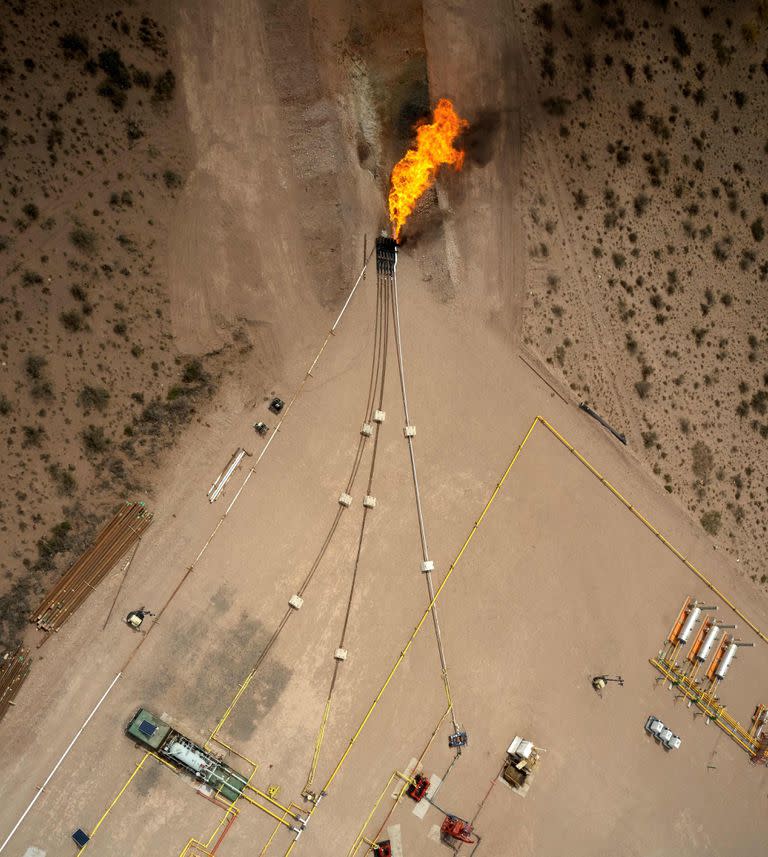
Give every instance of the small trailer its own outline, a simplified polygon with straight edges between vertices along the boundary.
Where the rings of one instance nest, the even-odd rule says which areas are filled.
[[[521,796],[525,796],[533,780],[540,757],[539,753],[533,742],[517,735],[508,747],[506,760],[502,772],[503,779]]]
[[[139,708],[128,724],[125,733],[143,748],[152,751],[176,767],[193,775],[195,779],[210,787],[214,793],[230,803],[240,798],[247,784],[247,779],[230,768],[214,755],[180,733],[145,708]]]

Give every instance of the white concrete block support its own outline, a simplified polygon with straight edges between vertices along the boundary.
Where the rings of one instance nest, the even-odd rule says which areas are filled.
[[[428,572],[434,571],[434,561],[428,560],[421,563],[421,572]]]
[[[298,610],[303,606],[303,598],[297,594],[293,594],[289,600],[289,604],[293,609]]]
[[[365,495],[363,502],[364,507],[372,509],[376,507],[376,498],[370,495]]]
[[[385,422],[386,415],[384,411],[380,410],[376,410],[373,415],[374,422],[381,423]]]
[[[338,499],[339,504],[347,508],[351,506],[352,502],[352,496],[347,493],[342,493]]]
[[[345,661],[347,658],[347,650],[343,648],[337,648],[335,652],[334,657],[337,661]]]
[[[366,422],[362,424],[361,433],[362,436],[369,437],[373,434],[373,427],[370,423]]]
[[[412,425],[408,425],[404,427],[404,436],[407,438],[412,438],[416,436],[416,427]]]

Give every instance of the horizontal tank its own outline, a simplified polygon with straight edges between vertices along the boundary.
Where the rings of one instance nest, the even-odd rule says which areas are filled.
[[[678,634],[677,638],[679,643],[684,645],[687,644],[695,625],[701,614],[701,609],[698,607],[693,607],[690,611],[687,618]]]
[[[729,645],[725,653],[715,671],[715,677],[722,680],[725,676],[736,654],[738,646],[735,642]]]
[[[697,659],[702,662],[708,658],[719,635],[720,629],[717,625],[713,625],[709,630],[706,635],[699,650],[696,654]]]
[[[198,774],[211,767],[211,761],[200,749],[182,740],[174,740],[165,751],[166,755],[174,759],[188,769]]]

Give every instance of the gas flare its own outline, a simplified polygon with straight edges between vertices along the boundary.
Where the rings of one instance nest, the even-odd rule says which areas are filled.
[[[444,164],[451,164],[457,171],[462,168],[465,152],[455,149],[453,144],[458,135],[469,126],[468,122],[458,116],[451,101],[447,99],[440,99],[434,110],[432,122],[416,125],[416,143],[395,166],[391,175],[388,205],[393,237],[397,240],[405,223],[422,194],[434,183],[439,167]]]

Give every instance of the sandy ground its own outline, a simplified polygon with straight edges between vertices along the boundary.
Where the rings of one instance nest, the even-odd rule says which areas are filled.
[[[529,258],[525,339],[575,391],[628,436],[658,480],[742,566],[760,591],[765,593],[766,407],[766,280],[768,273],[764,242],[766,153],[762,119],[766,109],[766,11],[760,4],[635,3],[629,6],[561,3],[523,3],[524,66],[531,107],[526,123],[525,228]],[[540,6],[550,7],[551,18],[535,14]]]
[[[656,684],[647,658],[655,653],[685,594],[707,597],[688,571],[550,436],[538,428],[446,592],[441,610],[457,710],[473,742],[449,777],[437,803],[461,814],[472,815],[515,732],[530,733],[547,751],[534,790],[525,802],[496,789],[477,823],[491,854],[507,840],[510,811],[522,833],[516,853],[558,854],[564,833],[579,831],[577,853],[609,853],[619,843],[643,842],[639,853],[752,853],[764,830],[745,823],[758,816],[765,771],[750,768],[744,755]],[[16,854],[30,844],[54,854],[74,825],[92,826],[139,758],[120,730],[138,703],[152,706],[193,737],[202,738],[214,724],[254,659],[323,535],[355,437],[366,371],[360,348],[370,336],[372,293],[369,282],[316,379],[204,559],[132,661],[112,695],[18,836]],[[540,409],[641,507],[654,506],[656,523],[742,604],[750,595],[723,557],[712,551],[669,500],[661,499],[611,441],[574,408],[565,406],[480,323],[469,322],[459,306],[440,306],[410,287],[419,269],[406,255],[400,265],[405,337],[428,521],[438,567],[445,570],[533,417]],[[323,782],[420,614],[424,600],[405,451],[396,416],[394,378],[388,390],[394,426],[386,422],[376,489],[378,498],[349,648],[318,771]],[[322,709],[349,571],[349,543],[356,507],[310,591],[305,604],[225,727],[225,738],[261,764],[258,785],[281,784],[283,796],[296,795],[305,778]],[[420,753],[444,706],[433,638],[425,630],[299,845],[319,853],[344,854],[390,773]],[[19,701],[29,721],[5,720],[6,740],[26,751],[8,764],[9,782],[38,781],[58,749],[43,738],[82,716],[135,639],[117,620],[106,629],[114,649],[95,648],[87,678],[63,667],[96,634],[110,595],[106,587],[59,636]],[[155,530],[118,605],[120,616],[136,598],[157,603],[171,589],[215,514],[204,506],[205,474],[179,473],[178,487],[167,494],[178,515]],[[766,672],[763,648],[744,651],[722,691],[732,713],[746,721]],[[131,847],[134,854],[180,851],[187,836],[204,832],[209,807],[189,790],[206,814],[187,825],[175,798],[167,807],[168,823]],[[515,407],[480,408],[476,380],[451,342],[462,332],[487,370],[484,390],[502,404],[515,389]],[[673,723],[684,739],[684,751],[669,756],[644,738],[641,725],[651,711]],[[92,852],[108,854],[127,844],[130,803],[120,805],[93,840]],[[441,853],[425,839],[436,813],[417,824],[406,803],[396,813],[408,853]],[[267,835],[266,817],[246,806],[232,832],[232,846]],[[591,673],[619,670],[628,682],[599,700],[588,685]],[[448,765],[445,728],[425,764],[439,775]],[[4,819],[17,815],[29,793],[15,786],[4,793]],[[734,797],[715,825],[709,822],[713,803],[725,790]],[[220,433],[231,441],[249,430],[245,413],[239,425]],[[425,369],[438,364],[444,381],[438,390]],[[466,402],[461,432],[456,427],[454,402]],[[111,762],[95,773],[92,760],[104,754]],[[164,790],[165,775],[158,777],[149,794]],[[159,580],[146,574],[154,567],[168,570]]]
[[[456,710],[472,742],[435,798],[440,807],[474,817],[515,733],[527,734],[547,751],[530,795],[525,800],[494,786],[476,822],[484,854],[560,854],[565,840],[573,854],[755,854],[767,833],[762,810],[767,776],[713,725],[707,726],[655,680],[648,658],[656,653],[686,594],[709,599],[709,593],[562,445],[538,427],[440,600],[441,615]],[[44,649],[11,714],[0,725],[0,832],[10,829],[118,669],[123,675],[8,847],[12,857],[63,853],[76,826],[91,830],[141,758],[122,731],[137,705],[147,705],[194,739],[205,740],[254,663],[325,536],[356,445],[365,399],[373,324],[374,280],[368,276],[313,377],[210,547],[146,638],[131,633],[119,619],[140,602],[156,609],[172,594],[246,474],[242,469],[217,505],[208,504],[204,493],[236,445],[259,451],[250,424],[266,415],[263,397],[296,389],[334,314],[321,307],[285,330],[297,297],[290,282],[315,270],[312,249],[291,255],[290,243],[306,241],[306,175],[286,177],[279,224],[264,244],[258,273],[281,279],[246,290],[226,277],[208,294],[199,278],[189,305],[178,291],[177,336],[213,337],[222,331],[216,314],[252,313],[272,327],[283,358],[263,350],[260,374],[246,391],[234,379],[171,455],[158,480],[156,521],[146,535],[107,628],[101,629],[120,580],[114,573]],[[490,71],[465,73],[492,32],[489,66],[518,67],[520,34],[506,4],[488,2],[468,13],[435,2],[424,6],[424,43],[407,47],[429,68],[431,90],[463,99],[468,116],[494,112],[465,172],[440,182],[436,208],[421,213],[398,266],[409,389],[427,524],[440,578],[445,572],[535,416],[542,413],[761,627],[768,627],[768,612],[736,565],[648,475],[644,463],[584,415],[558,378],[536,376],[520,358],[518,312],[524,292],[519,194],[521,89]],[[331,35],[364,13],[340,5],[327,13],[296,3],[279,13],[276,29],[266,10],[231,17],[191,4],[180,12],[178,33],[198,157],[171,262],[180,274],[213,265],[237,231],[215,234],[216,253],[206,254],[184,235],[218,219],[203,203],[211,187],[220,206],[245,152],[244,176],[262,171],[246,142],[266,115],[268,144],[291,131],[292,106],[268,77],[270,51],[294,38],[318,64],[304,91],[324,93],[342,131],[355,204],[344,216],[371,234],[381,221],[375,153],[361,158],[355,126],[364,127],[364,84],[345,100],[333,97],[349,69],[330,68]],[[427,604],[396,378],[390,370],[374,490],[378,501],[366,539],[344,663],[319,761],[316,784],[326,781]],[[305,598],[222,730],[225,740],[258,763],[257,786],[280,785],[280,799],[300,799],[323,709],[348,588],[361,488]],[[423,751],[445,705],[434,638],[426,624],[293,853],[346,854],[389,776]],[[99,829],[89,853],[176,854],[192,835],[208,837],[217,816],[189,784],[149,760]],[[221,86],[205,63],[212,44],[241,33],[254,77],[236,81],[236,52],[220,50],[242,102],[254,88],[264,96],[265,114],[243,110],[220,148],[206,138],[205,115],[227,116]],[[721,690],[731,713],[746,724],[768,673],[763,642],[742,652]],[[259,810],[246,805],[218,853],[262,853],[275,823]],[[418,820],[404,801],[387,824],[400,826],[405,855],[446,853],[429,835],[441,819],[435,810]],[[319,257],[317,269],[342,272],[314,294],[328,305],[356,271],[362,240],[347,234],[337,263]],[[670,723],[684,739],[681,751],[668,755],[644,736],[642,725],[651,711]],[[238,190],[234,223],[257,210],[274,177],[258,175],[258,187]],[[424,759],[426,770],[442,777],[450,764],[445,725]],[[603,671],[622,673],[627,683],[597,698],[588,679]],[[362,41],[369,79],[387,50]],[[279,832],[267,854],[284,854],[290,838]],[[270,288],[285,296],[269,306]],[[345,58],[357,35],[339,49]]]

